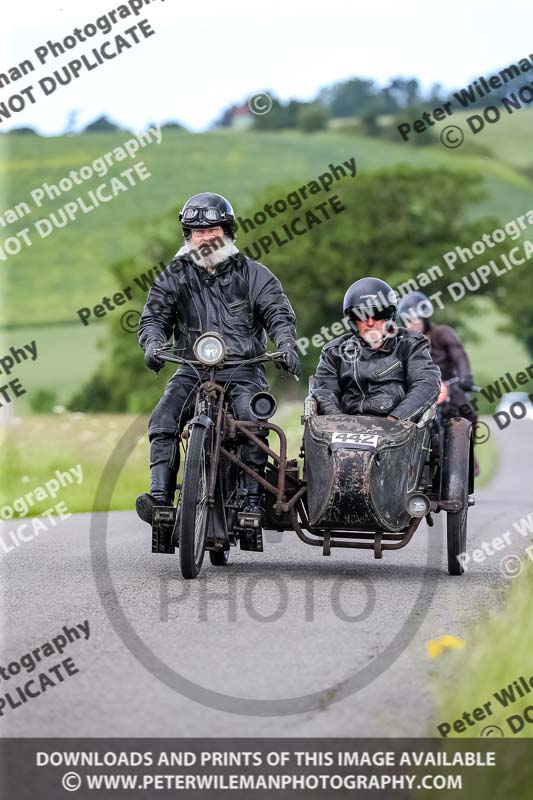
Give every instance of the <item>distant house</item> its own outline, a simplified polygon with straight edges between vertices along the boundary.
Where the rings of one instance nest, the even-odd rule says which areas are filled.
[[[254,121],[254,117],[247,104],[236,105],[231,108],[229,112],[229,126],[234,129],[245,130],[252,127]]]
[[[251,128],[254,122],[254,116],[246,104],[241,106],[233,106],[231,118],[231,128],[239,128],[244,131],[247,128]]]
[[[245,130],[252,127],[254,122],[254,115],[250,110],[246,103],[241,105],[234,105],[226,107],[219,118],[212,125],[213,128],[231,128],[235,130]]]

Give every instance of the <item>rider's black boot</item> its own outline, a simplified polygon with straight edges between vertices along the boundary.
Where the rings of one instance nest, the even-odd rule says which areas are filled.
[[[264,510],[261,506],[263,491],[258,481],[254,478],[247,476],[247,494],[245,505],[244,515],[249,514],[249,524],[244,529],[240,541],[240,546],[242,550],[246,550],[259,552],[263,552],[262,525]],[[263,477],[263,470],[259,472]]]
[[[245,507],[247,511],[256,511],[261,514],[264,510],[261,506],[263,495],[263,490],[258,481],[250,476],[247,476],[247,482],[246,489],[247,487],[246,505]],[[263,471],[260,472],[263,478]]]
[[[140,494],[136,499],[136,510],[140,519],[148,524],[152,524],[154,506],[173,506],[173,498],[169,495],[153,495],[149,493]]]
[[[152,524],[153,510],[155,506],[172,506],[174,502],[174,498],[176,487],[177,471],[175,468],[171,468],[166,464],[159,463],[153,465],[151,469],[151,484],[150,493],[144,493],[137,497],[136,502],[136,511],[141,520],[151,525]]]

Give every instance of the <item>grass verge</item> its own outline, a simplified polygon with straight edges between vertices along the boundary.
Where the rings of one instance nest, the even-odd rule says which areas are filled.
[[[446,652],[439,661],[438,673],[433,675],[433,689],[437,699],[435,717],[429,732],[430,737],[438,735],[437,726],[448,725],[450,729],[442,728],[440,732],[446,734],[444,748],[453,753],[454,747],[476,751],[475,744],[468,741],[474,738],[497,737],[500,743],[506,738],[504,753],[498,742],[494,742],[497,757],[496,768],[486,768],[477,772],[478,779],[474,796],[480,800],[502,797],[524,800],[530,797],[533,766],[530,747],[521,750],[517,739],[533,739],[533,616],[531,612],[531,597],[533,590],[533,560],[525,553],[522,557],[522,571],[512,582],[507,593],[504,607],[497,611],[487,613],[483,619],[473,624],[466,635],[464,648]],[[438,792],[442,800],[456,796],[456,792]]]
[[[447,734],[447,738],[475,738],[489,735],[502,735],[506,738],[533,738],[533,723],[520,718],[527,706],[531,706],[533,720],[533,652],[531,646],[533,639],[533,616],[531,612],[531,597],[533,590],[533,562],[526,553],[522,557],[522,572],[511,582],[503,609],[487,613],[484,618],[471,627],[466,635],[464,649],[447,652],[439,666],[439,674],[434,676],[437,698],[436,724],[449,723],[461,718],[465,711],[471,713],[474,709],[490,703],[483,719],[477,721],[471,717],[471,724],[465,724],[456,731],[452,728]],[[496,730],[490,734],[486,726],[497,726],[502,733]],[[520,681],[521,675],[525,678],[529,692]]]
[[[0,453],[0,466],[4,477],[0,491],[0,509],[53,479],[57,470],[64,472],[80,463],[83,471],[83,480],[79,484],[75,482],[60,489],[57,499],[65,502],[70,513],[92,512],[97,488],[107,461],[136,418],[134,415],[93,415],[78,413],[46,416],[15,417],[3,430],[3,441]],[[132,450],[118,478],[109,510],[133,510],[136,495],[147,489],[149,478],[148,438],[145,433],[132,444]],[[288,458],[298,458],[303,430],[300,422],[302,403],[288,402],[282,405],[273,419],[286,432],[288,443]],[[478,455],[481,465],[481,476],[477,486],[485,484],[494,474],[497,468],[497,450],[495,444],[490,440],[478,448]],[[40,515],[57,502],[49,497],[39,501],[33,497],[26,510],[16,511],[15,517]],[[277,435],[271,433],[270,442],[274,449],[278,449]],[[145,431],[148,421],[146,416],[143,427]]]

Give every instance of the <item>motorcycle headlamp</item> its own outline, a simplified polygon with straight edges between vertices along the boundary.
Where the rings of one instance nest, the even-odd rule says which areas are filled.
[[[194,344],[193,351],[197,361],[207,366],[215,366],[221,362],[224,358],[226,353],[226,348],[224,342],[220,336],[216,333],[207,332],[198,338]]]

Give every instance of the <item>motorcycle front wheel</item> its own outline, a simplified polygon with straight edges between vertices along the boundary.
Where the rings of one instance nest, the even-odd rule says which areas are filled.
[[[184,578],[190,579],[198,576],[204,560],[210,510],[208,506],[208,482],[210,458],[210,448],[211,430],[202,425],[197,424],[190,430],[185,460],[180,502],[179,551],[181,572]]]

